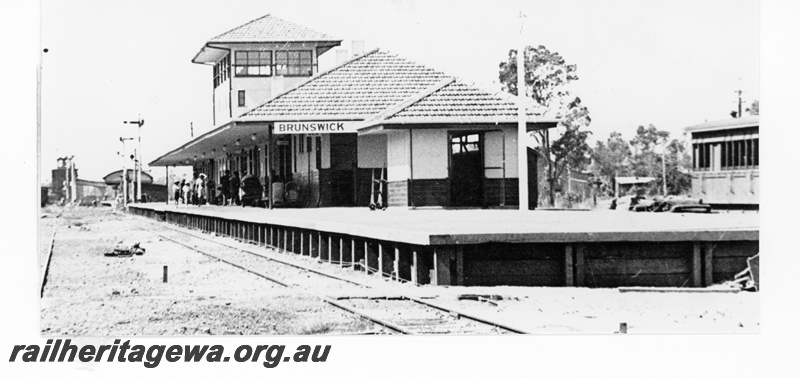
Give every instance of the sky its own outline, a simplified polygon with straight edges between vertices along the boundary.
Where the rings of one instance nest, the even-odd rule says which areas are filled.
[[[190,123],[196,136],[212,129],[212,67],[190,62],[208,39],[268,13],[345,40],[340,48],[349,49],[353,40],[363,40],[368,50],[376,46],[490,89],[498,89],[498,65],[521,40],[528,45],[542,45],[561,54],[568,63],[577,65],[579,80],[570,87],[591,113],[592,145],[617,130],[630,139],[639,125],[653,125],[683,139],[682,128],[703,122],[726,118],[737,106],[737,90],[742,90],[745,107],[760,96],[759,73],[759,2],[751,0],[650,1],[620,0],[594,1],[417,1],[413,0],[275,1],[234,0],[226,1],[158,1],[42,0],[41,47],[49,50],[42,54],[42,114],[41,143],[42,181],[47,182],[58,157],[74,155],[81,179],[97,180],[122,166],[120,137],[136,137],[136,129],[122,123],[140,118],[146,121],[141,130],[143,160],[147,163],[190,140]],[[334,64],[336,53],[332,50],[321,57],[320,69]],[[520,37],[520,11],[526,16]],[[152,170],[154,176],[164,175],[163,167]],[[135,146],[129,143],[127,153]]]

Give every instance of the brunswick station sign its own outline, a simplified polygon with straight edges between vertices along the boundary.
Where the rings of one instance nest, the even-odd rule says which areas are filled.
[[[336,121],[317,121],[313,122],[276,122],[274,125],[274,134],[316,134],[339,133],[357,133],[355,126],[356,122]]]

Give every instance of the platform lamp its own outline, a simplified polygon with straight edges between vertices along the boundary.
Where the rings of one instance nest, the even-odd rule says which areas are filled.
[[[141,176],[142,170],[141,163],[142,165],[141,152],[141,128],[144,124],[144,120],[140,118],[139,120],[135,121],[125,121],[122,123],[129,124],[133,124],[137,125],[138,137],[137,136],[138,142],[136,153],[136,159],[139,163],[136,167],[136,179],[137,183],[136,192],[136,202],[141,202]]]

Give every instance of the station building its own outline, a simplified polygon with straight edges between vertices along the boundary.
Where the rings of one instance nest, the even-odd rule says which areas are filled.
[[[259,211],[251,208],[225,212],[212,208],[149,203],[128,205],[130,212],[178,225],[223,235],[328,262],[418,284],[482,286],[500,285],[609,287],[620,286],[709,286],[729,279],[746,267],[748,258],[758,253],[757,217],[750,213],[716,219],[707,215],[667,214],[651,222],[638,222],[639,214],[626,212],[504,211],[483,208],[519,207],[518,118],[515,98],[487,91],[447,74],[380,49],[364,52],[359,47],[329,70],[318,70],[318,57],[342,41],[268,15],[211,39],[193,61],[213,65],[214,129],[157,158],[150,166],[191,166],[217,183],[225,170],[244,171],[258,178],[266,187],[262,196],[270,206],[337,207],[333,209]],[[417,212],[389,211],[379,214],[347,206],[365,206],[373,200],[374,180],[382,181],[391,208],[423,208]],[[529,204],[536,204],[536,154],[528,149]],[[529,111],[524,127],[529,131],[554,127],[558,120],[541,118]],[[716,140],[698,129],[698,137],[708,136],[695,150],[697,160],[703,144]],[[423,210],[437,207],[482,209],[458,211]],[[297,187],[296,198],[284,194]],[[752,141],[745,151],[758,149]]]
[[[717,208],[742,209],[758,209],[759,201],[759,116],[750,116],[703,123],[686,128],[686,132],[690,135],[692,147],[692,195]]]
[[[342,41],[272,16],[265,16],[213,38],[203,46],[192,62],[213,65],[214,129],[153,161],[150,166],[191,166],[217,183],[225,170],[246,172],[259,178],[265,189],[262,197],[270,204],[303,207],[365,206],[375,199],[375,180],[384,180],[383,193],[390,207],[518,207],[517,138],[517,108],[515,97],[490,92],[447,74],[378,49],[363,53],[356,44],[354,54],[328,70],[318,72],[318,57]],[[537,187],[535,153],[529,149],[529,200],[536,205]],[[541,119],[529,111],[526,126],[528,131],[554,127],[558,122],[553,119]],[[298,196],[290,203],[285,195],[290,187],[297,189]]]

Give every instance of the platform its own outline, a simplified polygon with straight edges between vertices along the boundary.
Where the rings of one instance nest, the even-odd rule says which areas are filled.
[[[164,220],[173,223],[240,238],[337,263],[363,262],[380,272],[419,283],[477,285],[658,286],[706,286],[722,281],[740,265],[746,266],[746,258],[758,253],[759,217],[757,213],[692,214],[668,213],[641,213],[605,210],[584,211],[446,210],[423,210],[389,209],[385,211],[372,211],[362,208],[278,209],[154,204],[136,204],[129,207],[131,212]]]

